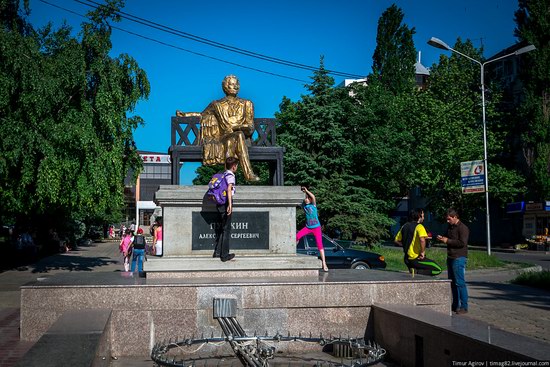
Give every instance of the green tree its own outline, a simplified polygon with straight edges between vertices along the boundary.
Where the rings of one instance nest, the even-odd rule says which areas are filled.
[[[404,15],[401,9],[393,3],[381,16],[378,21],[377,38],[376,37],[377,45],[373,55],[373,77],[379,78],[386,87],[394,93],[398,94],[404,91],[410,91],[415,85],[415,70],[414,66],[416,58],[416,50],[414,46],[413,37],[415,30],[402,23]]]
[[[346,155],[346,142],[343,138],[345,131],[345,114],[338,96],[339,90],[333,89],[334,79],[327,74],[324,68],[323,58],[321,58],[320,67],[313,75],[311,84],[304,86],[311,94],[302,96],[301,101],[294,103],[285,98],[280,106],[280,112],[275,115],[280,124],[278,128],[279,143],[286,148],[284,164],[285,168],[285,182],[292,184],[313,185],[316,181],[325,179],[336,173],[346,172],[350,164]]]
[[[328,230],[339,228],[345,237],[349,238],[354,234],[372,241],[378,241],[386,232],[386,228],[392,222],[383,213],[383,202],[375,198],[373,193],[367,188],[362,177],[355,175],[351,168],[353,163],[351,159],[352,143],[349,139],[349,122],[347,111],[349,100],[348,90],[343,88],[333,88],[335,80],[326,73],[322,57],[319,68],[312,77],[312,83],[305,86],[310,93],[302,96],[297,103],[284,98],[276,115],[279,122],[278,133],[280,144],[286,148],[284,164],[285,168],[285,184],[309,186],[317,198],[321,221]]]
[[[415,156],[420,164],[416,170],[416,184],[423,189],[423,193],[430,201],[430,207],[440,214],[449,206],[455,206],[471,218],[476,210],[484,206],[483,195],[462,195],[460,183],[460,162],[483,159],[483,133],[481,103],[481,94],[479,88],[480,69],[478,65],[463,57],[454,53],[449,57],[442,55],[438,64],[432,67],[428,88],[424,91],[420,91],[407,100],[408,106],[403,115],[414,134],[416,143]],[[503,132],[504,116],[498,112],[497,107],[500,101],[500,94],[495,91],[487,96],[486,103],[488,154],[488,167],[491,198],[500,204],[507,202],[523,192],[523,180],[518,172],[505,166],[500,158],[503,148],[505,136]],[[453,48],[475,59],[482,60],[482,50],[475,49],[470,41],[462,42],[459,38]]]
[[[402,114],[409,112],[404,110],[406,94],[396,96],[382,85],[380,81],[374,78],[369,82],[368,86],[357,84],[350,87],[350,92],[354,97],[349,99],[349,110],[347,114],[349,127],[346,138],[350,141],[351,172],[357,177],[361,177],[362,187],[368,188],[376,197],[385,203],[384,207],[386,211],[393,209],[400,198],[407,195],[408,191],[415,182],[414,170],[417,163],[414,153],[415,147],[414,137]]]
[[[65,25],[54,31],[50,25],[35,31],[26,21],[25,16],[12,10],[20,8],[18,0],[1,0],[2,28],[0,34],[0,143],[2,154],[0,158],[0,199],[3,216],[15,216],[40,223],[61,222],[72,218],[83,220],[105,216],[123,205],[124,178],[130,169],[138,173],[142,165],[133,140],[133,132],[143,120],[138,116],[128,116],[128,112],[133,111],[138,100],[149,97],[149,84],[145,72],[130,55],[122,54],[115,58],[109,57],[111,29],[109,22],[118,20],[115,12],[123,6],[123,0],[111,0],[88,14],[89,20],[83,24],[79,39],[72,37],[70,28]]]
[[[515,33],[520,41],[537,46],[535,51],[522,56],[523,65],[521,78],[524,84],[525,98],[518,110],[518,122],[520,133],[521,149],[526,162],[529,192],[529,198],[533,200],[542,200],[550,198],[550,49],[550,6],[547,0],[519,0],[519,8],[514,15],[517,26]]]

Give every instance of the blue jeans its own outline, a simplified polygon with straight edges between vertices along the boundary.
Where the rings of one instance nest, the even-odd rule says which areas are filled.
[[[143,272],[143,263],[144,259],[145,251],[144,249],[135,249],[134,247],[133,252],[132,262],[131,269],[132,274],[135,270],[136,264],[136,260],[138,263],[138,272]]]
[[[460,308],[468,310],[468,293],[466,284],[465,279],[465,270],[467,261],[467,257],[460,257],[456,259],[447,258],[448,277],[451,281],[452,299],[452,310],[455,311]]]

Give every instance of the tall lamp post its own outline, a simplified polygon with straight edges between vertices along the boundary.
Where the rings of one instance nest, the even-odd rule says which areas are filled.
[[[484,182],[486,205],[486,221],[487,243],[487,252],[489,256],[491,253],[490,219],[489,205],[488,176],[487,140],[486,118],[485,99],[484,69],[487,64],[515,55],[518,55],[535,50],[535,45],[530,45],[526,46],[506,55],[487,61],[483,63],[452,48],[440,39],[433,37],[428,42],[428,44],[434,47],[456,53],[474,62],[480,66],[481,70],[480,80],[482,96],[482,111],[483,133],[484,158],[485,176]]]

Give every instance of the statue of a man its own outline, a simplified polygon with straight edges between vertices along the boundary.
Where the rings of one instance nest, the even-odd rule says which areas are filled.
[[[250,139],[254,131],[254,120],[253,102],[237,97],[240,86],[238,78],[233,75],[228,75],[223,80],[222,87],[226,96],[222,99],[211,102],[201,114],[200,125],[200,137],[203,148],[203,165],[224,164],[226,157],[234,157],[238,159],[246,180],[251,181],[258,181],[259,179],[252,170],[248,153],[248,145],[250,145]]]

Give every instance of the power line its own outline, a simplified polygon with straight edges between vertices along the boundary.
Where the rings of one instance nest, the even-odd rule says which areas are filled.
[[[311,71],[315,71],[320,68],[308,65],[307,65],[286,60],[265,55],[251,51],[218,42],[175,29],[122,11],[116,11],[115,13],[124,19],[137,23],[168,33],[197,42],[205,44],[232,52],[259,59],[270,62],[287,66]],[[325,71],[329,74],[337,76],[352,78],[362,78],[365,76],[326,69]],[[87,0],[83,1],[79,0],[73,0],[76,2],[94,8],[94,6],[89,4],[90,3],[98,6],[109,6],[92,0]]]
[[[232,62],[187,49],[167,43],[167,42],[162,41],[127,30],[110,24],[109,26],[114,29],[151,41],[176,49],[196,55],[239,67],[282,78],[288,79],[305,83],[310,83],[304,80],[284,75],[263,70]],[[73,14],[84,18],[89,20],[89,18],[81,14],[71,10],[49,2],[45,0],[39,0],[42,2],[49,5]]]

